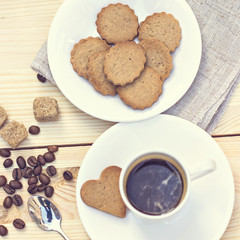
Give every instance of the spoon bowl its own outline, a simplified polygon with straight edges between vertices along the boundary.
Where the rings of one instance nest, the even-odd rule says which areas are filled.
[[[31,217],[37,224],[38,226],[44,230],[49,231],[56,231],[62,235],[64,239],[69,240],[70,240],[61,229],[61,222],[62,218],[60,212],[56,206],[50,201],[48,199],[41,196],[31,196],[28,201],[28,210]]]

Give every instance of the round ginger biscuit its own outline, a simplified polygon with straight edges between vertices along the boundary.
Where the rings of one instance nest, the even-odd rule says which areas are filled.
[[[100,37],[92,38],[94,37],[89,37],[85,39],[81,39],[79,42],[75,44],[71,52],[71,62],[73,66],[73,69],[81,76],[82,76],[87,79],[88,78],[87,73],[87,63],[89,58],[93,53],[106,50],[110,48],[110,47],[106,42],[106,41],[99,38]]]
[[[113,44],[111,43],[115,44],[118,42],[132,40],[137,36],[139,24],[138,23],[138,18],[135,14],[133,9],[131,9],[128,5],[124,5],[120,3],[116,3],[118,4],[111,4],[106,7],[102,8],[102,10],[98,13],[96,23],[98,32],[104,40],[105,39],[108,43]]]
[[[119,96],[124,103],[128,105],[134,109],[144,109],[153,105],[153,103],[157,101],[159,97],[162,92],[162,82],[160,78],[160,76],[154,69],[147,67],[146,66],[144,70],[141,74],[140,77],[136,79],[133,83],[122,87],[120,85],[117,89]]]
[[[177,19],[175,19],[173,15],[164,12],[160,13],[154,13],[153,15],[149,16],[142,22],[141,23],[139,29],[139,37],[138,35],[139,40],[143,40],[149,38],[153,38],[157,39],[161,41],[169,48],[170,52],[172,52],[179,46],[181,38],[181,28]]]
[[[162,80],[163,81],[168,77],[172,68],[172,57],[168,48],[160,41],[156,39],[145,39],[139,42],[140,46],[144,49],[146,57],[146,66],[148,66],[152,68],[158,72],[159,73]]]
[[[105,58],[106,55],[108,51],[101,51],[91,55],[89,58],[88,64],[87,65],[89,82],[93,85],[94,89],[104,95],[109,95],[113,96],[117,94],[116,86],[109,82],[104,73],[103,69],[103,65]]]
[[[125,42],[121,42],[110,48],[110,49],[106,56],[104,63],[104,71],[109,81],[113,83],[114,85],[118,85],[123,86],[134,81],[141,73],[144,68],[144,65],[146,61],[145,53],[141,46],[137,44],[133,41],[131,42],[127,41]]]

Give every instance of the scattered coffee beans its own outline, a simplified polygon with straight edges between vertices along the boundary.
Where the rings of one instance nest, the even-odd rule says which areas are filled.
[[[13,222],[13,226],[18,229],[23,229],[25,226],[25,222],[21,219],[15,219]]]
[[[27,189],[30,194],[35,194],[36,193],[38,188],[36,184],[32,184],[28,186],[28,189]]]
[[[20,168],[14,168],[12,172],[12,175],[13,179],[18,180],[20,180],[22,177],[22,172]]]
[[[21,189],[22,187],[22,183],[20,181],[16,180],[12,180],[9,182],[9,186],[14,189]]]
[[[12,201],[15,206],[21,206],[23,203],[22,197],[19,195],[17,194],[12,197]]]
[[[3,166],[6,168],[8,168],[12,166],[13,162],[13,160],[9,158],[5,159],[5,161],[3,162]]]
[[[30,134],[35,135],[39,134],[40,132],[40,128],[38,126],[34,126],[34,125],[28,128],[30,129],[28,130]]]
[[[1,225],[0,226],[0,236],[6,236],[8,234],[8,230],[5,226]]]
[[[52,145],[48,147],[48,152],[44,153],[44,155],[38,155],[38,157],[31,156],[26,160],[21,156],[17,157],[16,161],[19,168],[14,168],[12,171],[12,175],[13,179],[7,185],[7,181],[6,176],[0,175],[0,187],[3,187],[4,191],[8,194],[13,196],[6,196],[3,202],[3,207],[7,209],[11,208],[12,204],[16,206],[20,206],[23,204],[23,200],[21,196],[17,194],[13,195],[16,189],[21,189],[23,186],[19,180],[23,177],[28,179],[28,186],[27,190],[30,194],[34,194],[37,192],[44,192],[46,197],[52,197],[54,193],[54,187],[48,185],[51,181],[49,177],[55,176],[57,174],[57,170],[52,164],[46,168],[47,175],[44,173],[42,173],[42,167],[47,163],[53,162],[55,159],[54,153],[58,151],[58,145]],[[13,161],[8,157],[12,154],[9,150],[5,149],[0,149],[0,156],[8,158],[4,160],[3,165],[5,168],[9,168],[13,165]],[[13,222],[14,227],[18,229],[23,229],[25,226],[25,222],[21,219],[15,219]],[[28,129],[30,134],[37,134],[40,132],[40,128],[37,126],[32,126]],[[0,224],[0,236],[6,236],[8,233],[8,229],[4,226]],[[71,171],[66,171],[62,174],[66,180],[72,180],[73,177]],[[42,184],[38,185],[37,184],[39,180]],[[36,176],[32,176],[33,173]]]
[[[53,162],[55,160],[55,156],[54,153],[50,152],[46,152],[46,154],[45,152],[43,156],[45,160],[45,161],[49,163],[49,162]]]
[[[32,167],[36,167],[38,165],[38,161],[37,161],[36,157],[32,156],[30,156],[27,160],[28,165]]]
[[[41,174],[42,170],[42,166],[40,165],[36,166],[33,170],[33,173],[35,176],[39,176]]]
[[[71,172],[69,171],[64,171],[63,176],[65,180],[71,181],[73,178],[73,176]]]
[[[52,197],[52,196],[54,192],[54,188],[51,186],[47,186],[44,191],[45,191],[46,198],[47,197]]]
[[[46,186],[47,185],[41,184],[40,184],[37,189],[38,192],[43,192],[45,190]]]
[[[58,146],[56,145],[50,145],[52,146],[48,146],[48,148],[47,148],[49,152],[57,152],[58,150]]]
[[[56,175],[57,171],[55,167],[53,165],[49,165],[51,166],[48,166],[46,170],[47,174],[51,177]]]
[[[27,166],[24,170],[23,168],[23,176],[24,178],[28,178],[32,176],[33,171],[32,168],[28,167]]]
[[[8,196],[4,199],[3,204],[3,206],[8,209],[12,206],[12,201],[13,203],[12,198],[13,197]]]
[[[39,183],[38,182],[38,178],[35,176],[31,176],[28,180],[28,185],[35,184]]]
[[[7,182],[7,180],[5,176],[1,175],[0,176],[0,187],[6,186],[5,185]]]
[[[15,189],[10,186],[9,184],[5,184],[5,186],[3,188],[6,193],[10,195],[14,194],[15,193]]]
[[[37,74],[37,77],[40,82],[44,83],[48,80],[46,78],[39,74]]]
[[[39,165],[40,165],[44,166],[46,163],[45,159],[44,158],[42,155],[38,155],[37,160]]]
[[[24,169],[26,166],[26,160],[21,156],[19,156],[16,161],[17,161],[17,165],[18,165],[20,169]]]
[[[10,157],[11,153],[9,150],[5,149],[0,149],[0,156],[2,157],[6,157],[4,158],[9,157]]]
[[[49,184],[51,180],[50,179],[46,174],[42,173],[41,173],[39,177],[40,182],[45,185],[48,185]]]

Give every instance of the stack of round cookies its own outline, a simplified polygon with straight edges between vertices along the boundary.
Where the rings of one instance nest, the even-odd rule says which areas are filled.
[[[133,10],[128,5],[118,4],[111,4],[104,8],[98,13],[96,22],[97,30],[101,37],[89,37],[81,40],[75,44],[71,52],[71,62],[75,71],[81,76],[89,80],[89,81],[97,91],[104,95],[114,95],[118,94],[124,103],[135,109],[144,109],[153,105],[158,99],[162,91],[162,86],[164,81],[169,75],[172,69],[172,58],[171,53],[179,46],[181,38],[181,29],[178,22],[172,14],[163,13],[155,13],[144,20],[139,27],[138,19]],[[134,40],[137,36],[140,41],[138,45]]]

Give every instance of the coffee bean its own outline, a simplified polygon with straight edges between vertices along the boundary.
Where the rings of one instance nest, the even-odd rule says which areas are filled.
[[[12,206],[12,197],[8,196],[4,199],[3,204],[3,206],[8,209]]]
[[[45,185],[48,185],[49,184],[51,180],[50,179],[46,174],[42,173],[41,173],[39,177],[40,182]]]
[[[23,176],[24,178],[28,178],[32,176],[33,171],[32,168],[28,167],[27,166],[24,170],[23,168]]]
[[[71,172],[69,171],[64,171],[63,176],[65,180],[71,181],[73,178],[73,176]]]
[[[10,187],[14,189],[21,189],[22,187],[22,183],[20,181],[16,180],[11,180],[9,183]]]
[[[1,175],[0,176],[0,187],[3,187],[7,182],[7,180],[5,176]]]
[[[50,152],[46,152],[46,154],[45,152],[43,156],[45,160],[45,161],[49,163],[49,162],[53,162],[55,160],[55,156],[54,153]]]
[[[40,132],[40,128],[38,126],[34,126],[34,125],[28,128],[30,129],[28,130],[30,134],[35,135],[39,134]]]
[[[13,226],[18,229],[23,229],[25,226],[25,222],[21,219],[15,219],[13,222]]]
[[[0,236],[6,236],[8,234],[8,230],[5,226],[1,225],[0,226]]]
[[[57,152],[58,150],[58,146],[56,145],[50,145],[52,146],[48,146],[48,148],[47,148],[49,152]]]
[[[4,158],[10,157],[11,153],[9,150],[5,149],[0,149],[0,156],[2,157],[6,157]]]
[[[32,167],[36,167],[38,165],[38,161],[37,161],[36,157],[32,156],[30,156],[27,160],[28,165]]]
[[[15,193],[15,189],[13,188],[8,184],[7,184],[3,187],[4,191],[8,194],[11,195]]]
[[[24,169],[26,166],[26,160],[21,156],[19,156],[16,161],[17,161],[17,163],[20,169]]]
[[[8,158],[4,160],[6,161],[3,162],[3,166],[6,168],[7,168],[11,167],[13,163],[12,159]]]
[[[53,176],[55,176],[57,172],[56,168],[52,165],[51,165],[47,167],[46,171],[48,175],[52,177]]]
[[[17,194],[12,197],[12,201],[15,206],[21,206],[23,203],[22,197],[19,195]]]
[[[46,78],[39,74],[37,74],[37,77],[40,82],[44,83],[48,80]]]
[[[41,174],[42,170],[42,166],[40,165],[39,165],[33,169],[33,173],[35,176],[39,176]]]
[[[52,197],[52,196],[54,192],[54,188],[51,186],[47,186],[44,191],[45,191],[45,196],[48,197]]]
[[[39,165],[43,165],[42,166],[46,164],[46,162],[43,156],[42,155],[38,155],[37,160]]]
[[[12,175],[13,179],[18,180],[20,180],[22,177],[22,172],[20,168],[14,168],[12,172]]]
[[[31,176],[28,180],[28,185],[35,184],[39,183],[38,182],[38,178],[35,176]]]
[[[28,189],[27,189],[30,194],[35,194],[36,193],[38,188],[36,184],[32,184],[28,186]]]
[[[44,191],[47,186],[43,184],[39,184],[41,185],[38,185],[37,191],[40,192]]]

